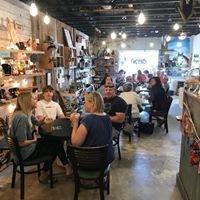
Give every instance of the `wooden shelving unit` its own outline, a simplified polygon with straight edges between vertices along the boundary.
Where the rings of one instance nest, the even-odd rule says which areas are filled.
[[[14,76],[14,75],[5,76],[5,75],[1,77],[0,78],[3,79],[3,80],[12,78],[13,79],[17,78],[20,79],[34,77],[40,76],[44,76],[45,74],[45,72],[37,72],[39,73],[26,74],[22,75],[18,75]]]

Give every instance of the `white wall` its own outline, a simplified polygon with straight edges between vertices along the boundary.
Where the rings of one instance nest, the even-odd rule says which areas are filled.
[[[107,44],[107,48],[108,47],[112,50],[123,50],[121,47],[120,46],[121,42],[122,42],[126,43],[127,47],[124,50],[159,50],[161,49],[161,38],[148,38],[144,37],[146,38],[134,38],[128,39],[124,41],[120,40],[113,41],[109,41]],[[149,45],[151,41],[152,42],[154,43],[154,47],[150,47]]]

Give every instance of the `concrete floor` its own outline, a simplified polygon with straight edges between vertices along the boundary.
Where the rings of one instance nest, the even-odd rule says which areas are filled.
[[[111,190],[110,195],[106,196],[106,200],[181,200],[180,193],[175,185],[176,177],[177,171],[178,173],[180,149],[180,142],[181,134],[179,130],[179,125],[176,121],[175,116],[180,113],[177,102],[175,99],[170,110],[169,119],[169,134],[165,135],[164,131],[159,128],[155,128],[154,134],[150,135],[142,135],[140,139],[135,138],[130,144],[126,135],[121,137],[122,160],[119,161],[116,153],[116,159],[113,163],[111,171]],[[28,175],[26,178],[26,199],[33,200],[72,200],[73,198],[74,185],[72,179],[67,179],[61,175],[57,175],[58,181],[55,185],[54,189],[49,189],[48,185],[43,185],[38,183],[36,175]],[[10,167],[0,174],[0,200],[15,200],[19,199],[19,179],[17,179],[16,189],[10,189],[10,179],[11,173]],[[98,190],[81,190],[79,197],[80,200],[99,200],[99,194]]]

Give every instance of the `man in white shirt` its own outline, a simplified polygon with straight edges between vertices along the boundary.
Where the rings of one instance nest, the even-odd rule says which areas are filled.
[[[46,118],[54,120],[58,117],[59,118],[63,118],[65,117],[59,104],[53,101],[52,102],[53,93],[54,89],[50,86],[47,86],[43,88],[43,97],[45,98],[37,102],[37,106],[35,110],[35,115],[38,120],[42,120],[42,119]]]
[[[121,93],[120,96],[127,104],[131,104],[132,106],[132,117],[135,118],[139,117],[139,111],[138,106],[141,106],[141,100],[139,96],[136,92],[133,91],[133,84],[129,82],[128,82],[123,85],[123,91],[125,91]]]

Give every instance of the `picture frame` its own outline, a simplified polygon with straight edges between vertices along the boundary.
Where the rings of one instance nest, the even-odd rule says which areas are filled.
[[[67,43],[69,48],[74,48],[72,40],[71,35],[69,31],[70,30],[68,30],[64,28],[63,29],[65,37]]]

